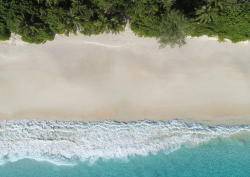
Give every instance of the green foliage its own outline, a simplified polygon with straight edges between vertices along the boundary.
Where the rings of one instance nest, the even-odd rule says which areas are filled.
[[[37,44],[43,44],[47,41],[52,41],[54,38],[54,36],[49,28],[45,29],[40,28],[40,29],[37,30],[35,34],[31,35],[24,36],[23,35],[21,39],[25,42]]]
[[[159,31],[159,27],[161,23],[162,17],[166,10],[163,6],[165,4],[161,1],[155,0],[144,0],[139,1],[135,1],[133,4],[133,7],[128,10],[127,9],[127,13],[131,19],[131,29],[134,33],[140,37],[157,37],[158,31]]]
[[[208,24],[205,24],[197,25],[195,29],[190,35],[194,37],[198,37],[204,35],[213,36],[217,36],[219,42],[224,42],[226,38],[227,39],[231,40],[234,44],[241,41],[245,41],[250,39],[250,16],[249,12],[250,8],[250,4],[247,4],[243,7],[237,7],[230,9],[224,9],[214,21]]]
[[[35,17],[36,16],[32,15],[29,17],[28,17],[23,14],[22,15],[15,17],[17,18],[13,20],[15,21],[16,31],[20,34],[22,34],[26,36],[30,35],[34,35],[37,31],[37,27],[38,29],[41,24],[40,23],[36,23],[35,21]]]
[[[213,20],[218,16],[218,13],[220,9],[223,9],[223,7],[222,3],[217,0],[207,0],[206,5],[203,5],[198,8],[199,9],[195,8],[196,12],[196,16],[197,15],[199,16],[195,19],[200,21],[198,22],[201,23],[204,21],[205,25],[207,22],[209,23]]]
[[[92,0],[93,5],[92,6],[96,7],[95,10],[94,15],[88,23],[84,27],[84,31],[83,29],[82,34],[87,35],[92,35],[92,34],[96,35],[104,33],[111,33],[109,32],[116,34],[120,32],[120,31],[124,31],[125,21],[125,14],[124,10],[127,5],[128,7],[128,2],[124,0]]]
[[[196,18],[195,12],[194,9],[195,8],[199,7],[208,3],[207,2],[206,0],[176,0],[176,2],[172,5],[171,9],[175,10],[179,10],[181,11],[187,16],[194,18]]]
[[[127,4],[128,2],[124,0],[92,0],[92,3],[96,6],[101,10],[105,11],[107,13],[119,12],[120,14],[121,10],[123,10],[126,5],[127,7]]]
[[[37,0],[38,3],[42,3],[45,2],[50,5],[55,4],[53,5],[58,5],[58,3],[61,3],[59,2],[63,0]]]
[[[176,1],[177,0],[162,0],[163,6],[167,11],[170,11],[171,7]]]
[[[15,32],[20,35],[22,36],[22,40],[29,43],[33,43],[37,44],[44,43],[48,40],[53,40],[54,37],[53,36],[52,32],[46,24],[42,23],[42,21],[34,15],[26,14],[27,15],[21,14],[23,15],[17,16],[14,20],[14,25],[16,28]]]
[[[63,30],[62,32],[59,28],[58,30],[58,26],[64,23],[66,23],[67,19],[68,11],[63,10],[62,8],[54,7],[49,7],[51,8],[41,9],[40,12],[40,19],[46,24],[47,24],[52,31],[57,34],[63,34]]]
[[[217,8],[223,9],[223,6],[221,2],[217,0],[207,0],[207,1],[210,6],[214,3],[214,7],[219,7]]]
[[[40,9],[44,8],[46,6],[42,5],[38,5],[37,2],[33,1],[23,0],[12,0],[10,4],[9,0],[5,0],[2,4],[2,9],[6,9],[6,16],[7,28],[13,32],[22,36],[22,40],[26,42],[38,44],[43,43],[48,40],[53,40],[54,37],[50,28],[49,29],[49,25],[40,18],[41,16]]]
[[[89,35],[89,36],[93,34],[96,35],[101,34],[105,32],[105,33],[109,33],[111,32],[116,34],[124,30],[124,20],[122,19],[118,19],[116,16],[112,15],[106,15],[100,14],[96,20],[92,21],[90,21],[84,25],[84,29],[80,32],[85,35]]]
[[[204,21],[205,25],[208,22],[210,22],[215,19],[216,16],[217,18],[218,14],[219,8],[217,8],[213,7],[209,4],[201,6],[198,10],[197,8],[196,15],[197,15],[199,16],[195,19],[200,21],[198,22],[201,23]]]
[[[74,33],[72,34],[76,35],[77,30],[83,28],[85,20],[85,18],[89,18],[87,17],[86,17],[82,14],[80,15],[76,9],[70,9],[70,10],[64,18],[61,24],[58,25],[57,28],[59,32],[65,34],[67,36],[69,36],[69,33]]]
[[[6,10],[3,6],[3,2],[0,1],[0,41],[4,41],[9,39],[11,35],[11,33],[9,29],[7,28],[6,17]]]
[[[192,29],[193,31],[193,26],[191,21],[185,17],[183,13],[177,10],[172,10],[166,15],[165,15],[163,19],[160,27],[158,41],[160,44],[160,48],[162,48],[168,45],[170,45],[172,48],[176,46],[174,45],[178,45],[180,47],[185,44],[186,44],[185,40],[188,34]]]
[[[0,40],[2,41],[9,40],[10,36],[11,35],[10,30],[7,29],[5,20],[4,19],[0,17]]]
[[[146,15],[140,18],[136,16],[133,19],[132,17],[131,29],[134,33],[140,37],[157,37],[157,33],[158,33],[161,20],[161,18],[157,16],[151,15],[146,16]]]
[[[64,34],[68,36],[72,33],[76,35],[78,30],[85,35],[96,35],[104,33],[112,33],[116,34],[124,30],[125,23],[125,19],[131,22],[130,25],[132,31],[139,37],[156,37],[161,47],[168,45],[172,47],[179,44],[179,47],[185,44],[185,39],[188,34],[198,37],[203,35],[214,36],[218,36],[221,42],[226,38],[236,42],[248,39],[249,34],[249,6],[246,0],[0,0],[0,40],[7,40],[12,32],[22,36],[22,40],[30,43],[39,44],[54,39],[54,34]],[[194,23],[195,20],[199,20],[200,24]]]

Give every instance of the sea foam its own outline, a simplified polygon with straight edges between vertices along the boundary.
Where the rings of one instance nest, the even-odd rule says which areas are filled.
[[[88,161],[91,163],[95,162],[98,158],[107,159],[114,158],[125,159],[129,156],[134,155],[141,155],[145,156],[149,153],[156,153],[161,150],[166,154],[178,149],[184,144],[197,144],[208,141],[214,138],[221,137],[228,137],[241,131],[250,131],[250,126],[238,126],[230,127],[222,126],[210,127],[197,124],[188,125],[174,120],[170,122],[152,122],[147,120],[127,123],[111,121],[95,122],[88,123],[78,122],[43,121],[35,120],[31,121],[27,120],[15,120],[11,121],[0,121],[0,164],[25,158],[30,158],[38,160],[45,160],[60,165],[73,165],[80,161]]]

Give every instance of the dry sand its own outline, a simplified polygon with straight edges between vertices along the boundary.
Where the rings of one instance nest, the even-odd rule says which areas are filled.
[[[216,40],[205,37],[191,39],[187,39],[187,44],[181,48],[169,48],[159,49],[158,44],[154,38],[140,38],[134,35],[129,29],[118,35],[101,35],[89,37],[81,35],[68,37],[64,36],[56,36],[56,40],[40,45],[33,45],[21,42],[18,36],[14,36],[10,41],[0,43],[0,120],[25,119],[44,119],[49,120],[53,119],[65,121],[100,121],[109,119],[120,121],[132,121],[148,119],[153,121],[177,119],[189,123],[196,122],[211,125],[221,124],[228,125],[237,125],[250,124],[250,44],[246,43],[233,44],[229,42],[219,44]]]

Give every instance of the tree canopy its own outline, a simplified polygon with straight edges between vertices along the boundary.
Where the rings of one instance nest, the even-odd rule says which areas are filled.
[[[172,48],[176,46],[174,45],[178,45],[180,47],[185,44],[186,44],[185,40],[188,35],[188,31],[189,33],[193,28],[192,22],[187,18],[186,18],[184,14],[178,10],[172,10],[169,12],[163,17],[161,25],[159,30],[159,34],[157,38],[159,43],[160,43],[160,48],[162,48],[168,45],[170,45]]]
[[[30,43],[39,44],[53,40],[55,34],[65,34],[65,35],[81,33],[88,36],[106,33],[112,33],[117,34],[124,30],[126,20],[131,22],[130,26],[135,35],[142,37],[153,37],[157,39],[161,47],[178,45],[179,47],[185,44],[185,38],[189,35],[198,37],[203,35],[214,36],[218,36],[220,41],[227,39],[237,42],[249,39],[249,4],[247,0],[0,0],[0,40],[8,40],[11,34],[11,32],[22,36],[22,40]]]
[[[241,41],[245,41],[250,39],[250,4],[247,4],[242,7],[238,6],[236,6],[231,8],[225,9],[220,12],[218,17],[213,21],[210,23],[197,25],[195,29],[190,35],[194,37],[199,37],[203,35],[208,35],[209,37],[213,36],[217,36],[219,42],[224,42],[226,38],[227,39],[231,40],[234,44]]]

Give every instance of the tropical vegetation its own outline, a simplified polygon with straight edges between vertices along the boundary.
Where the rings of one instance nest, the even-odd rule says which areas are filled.
[[[177,10],[171,10],[163,17],[159,30],[158,39],[157,37],[159,44],[160,42],[160,48],[162,48],[168,45],[170,45],[172,48],[176,46],[174,45],[178,45],[180,47],[185,44],[186,44],[185,40],[188,35],[189,32],[193,30],[193,25],[191,19],[188,19],[181,11]]]
[[[235,43],[242,41],[249,40],[250,36],[250,3],[246,0],[0,0],[0,40],[4,41],[9,39],[12,33],[20,35],[25,42],[37,44],[41,44],[53,40],[56,34],[63,34],[67,36],[71,34],[77,35],[79,33],[90,36],[105,33],[110,33],[117,34],[124,30],[126,24],[129,20],[131,29],[138,37],[154,37],[159,42],[160,48],[168,46],[172,47],[186,45],[186,36],[199,37],[206,34],[208,37],[217,36],[220,43],[228,39]]]

